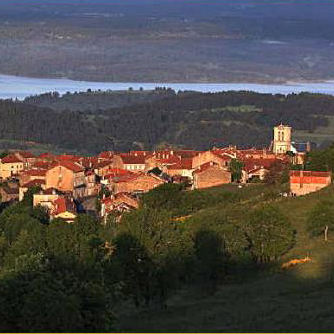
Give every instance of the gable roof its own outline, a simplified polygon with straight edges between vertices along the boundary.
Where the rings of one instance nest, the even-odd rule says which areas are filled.
[[[36,180],[28,181],[30,182],[24,184],[24,185],[21,186],[24,188],[31,188],[36,186],[40,186],[44,184],[45,184],[45,180],[41,179],[34,179]]]
[[[22,163],[24,162],[13,154],[11,154],[1,159],[1,163]]]
[[[133,155],[124,154],[120,154],[120,156],[124,164],[140,164],[145,165],[146,157],[142,155],[137,156]]]
[[[84,171],[83,167],[76,163],[71,161],[65,161],[67,160],[63,161],[62,161],[54,163],[49,169],[49,170],[54,168],[58,166],[61,166],[70,170],[75,173],[82,172]]]

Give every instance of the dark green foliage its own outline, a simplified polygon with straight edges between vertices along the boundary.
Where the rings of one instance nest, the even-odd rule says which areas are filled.
[[[263,263],[278,259],[282,255],[286,253],[294,244],[294,232],[288,219],[282,214],[280,210],[272,206],[267,206],[259,209],[256,209],[252,212],[251,212],[249,220],[247,224],[246,231],[250,244],[250,251],[254,259],[258,262]]]
[[[226,266],[228,257],[224,246],[224,242],[221,236],[217,232],[210,230],[202,229],[195,233],[194,244],[195,256],[198,263],[199,273],[198,273],[201,280],[205,282],[212,282],[217,285],[218,280],[221,279],[224,274],[224,266]]]
[[[49,260],[41,255],[26,258],[21,268],[4,274],[0,282],[0,319],[0,330],[7,332],[20,332],[24,331],[43,332],[53,331],[58,332],[95,332],[110,331],[112,327],[113,316],[111,310],[112,297],[107,293],[104,283],[101,279],[101,270],[97,268],[91,268],[54,258]]]
[[[321,201],[314,206],[310,212],[307,221],[307,229],[311,236],[318,236],[324,234],[325,241],[327,241],[328,235],[327,237],[328,231],[334,231],[334,212],[333,203],[328,201]]]
[[[32,207],[33,205],[33,195],[36,194],[42,190],[43,189],[39,186],[36,186],[29,188],[27,192],[26,192],[22,201],[21,204],[24,205]]]
[[[212,94],[186,93],[182,92],[157,101],[110,109],[97,112],[75,111],[57,112],[23,103],[17,103],[9,101],[0,101],[0,139],[13,140],[22,142],[31,141],[79,151],[89,153],[95,153],[104,150],[117,150],[124,151],[141,147],[152,149],[164,142],[173,145],[195,149],[208,149],[215,145],[226,146],[232,142],[240,147],[259,146],[267,146],[272,138],[272,127],[282,122],[289,124],[295,129],[312,131],[321,126],[325,126],[329,124],[326,116],[332,115],[334,98],[329,96],[303,93],[298,95],[292,94],[287,96],[264,94],[258,94],[250,92],[225,92]],[[251,106],[249,112],[239,112],[242,105]]]
[[[177,207],[179,206],[182,201],[183,197],[183,186],[178,184],[168,183],[155,188],[146,194],[142,196],[141,202],[143,206],[151,209],[157,209],[165,210],[171,212]]]
[[[289,165],[285,164],[280,161],[276,161],[269,169],[269,170],[265,175],[264,182],[268,184],[275,185],[286,183],[289,181]]]
[[[230,171],[232,175],[232,181],[235,182],[239,182],[242,177],[242,170],[244,166],[244,163],[236,159],[232,159],[232,160],[229,167]]]
[[[306,170],[315,171],[334,171],[334,145],[332,144],[331,146],[325,149],[321,150],[314,150],[307,154],[306,166],[305,167]]]

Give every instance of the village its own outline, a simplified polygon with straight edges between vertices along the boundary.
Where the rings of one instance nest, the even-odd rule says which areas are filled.
[[[182,183],[187,185],[187,189],[192,190],[215,187],[234,182],[231,171],[231,162],[240,161],[241,170],[240,185],[263,181],[267,173],[274,164],[293,165],[303,166],[306,154],[310,149],[310,143],[296,143],[292,141],[292,128],[281,124],[274,128],[273,140],[268,148],[258,149],[238,149],[234,146],[222,148],[214,147],[207,151],[181,150],[146,151],[132,151],[125,153],[107,151],[93,157],[83,157],[65,154],[59,155],[44,153],[37,156],[27,151],[14,151],[0,160],[0,176],[2,181],[0,191],[2,204],[22,201],[29,190],[33,192],[33,205],[46,207],[51,219],[60,218],[69,223],[73,222],[77,215],[82,212],[95,214],[105,221],[108,215],[113,212],[121,213],[138,208],[140,195],[166,183]],[[331,174],[327,172],[316,172],[306,171],[300,170],[290,170],[290,195],[299,196],[320,190],[331,183]]]

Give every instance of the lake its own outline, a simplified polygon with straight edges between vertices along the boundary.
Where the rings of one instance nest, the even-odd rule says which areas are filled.
[[[8,75],[0,75],[0,99],[14,99],[16,98],[21,100],[28,96],[54,91],[58,91],[61,95],[67,92],[84,91],[88,89],[97,90],[126,90],[130,87],[136,90],[141,87],[146,90],[150,90],[156,87],[169,87],[177,91],[182,90],[191,90],[201,92],[212,92],[227,91],[231,90],[235,91],[244,90],[262,93],[284,94],[304,92],[322,93],[327,94],[334,95],[334,81],[319,82],[311,83],[302,83],[270,84],[240,83],[124,83],[114,82],[110,83],[104,82],[97,82],[77,81],[66,79],[31,78]]]

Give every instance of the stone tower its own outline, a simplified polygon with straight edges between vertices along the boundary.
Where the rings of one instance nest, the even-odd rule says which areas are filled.
[[[274,127],[274,132],[273,149],[273,153],[278,154],[284,154],[289,151],[291,151],[291,127],[281,124],[278,126]]]

